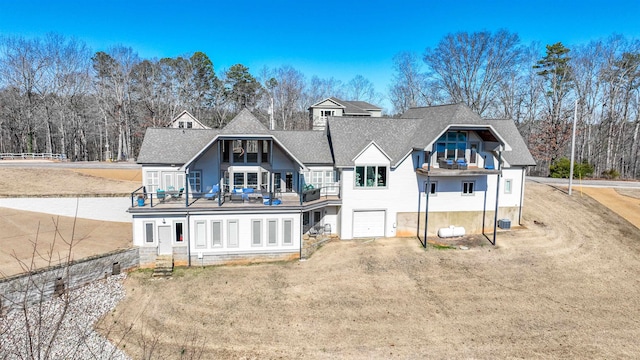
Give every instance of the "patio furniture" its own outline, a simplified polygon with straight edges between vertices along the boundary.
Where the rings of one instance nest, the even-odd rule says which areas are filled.
[[[439,166],[440,168],[445,169],[456,169],[457,167],[457,165],[453,159],[449,159],[439,158],[438,160]]]
[[[312,189],[314,188],[307,190],[303,191],[302,198],[303,196],[303,202],[307,202],[317,200],[320,198],[320,190],[322,189]]]
[[[170,193],[171,198],[174,199],[179,199],[182,195],[184,191],[184,189],[183,187],[179,189],[178,192],[173,191],[175,192]]]
[[[468,164],[467,164],[466,160],[461,158],[462,159],[457,159],[456,164],[458,169],[462,170],[466,170],[468,168]]]
[[[214,185],[210,191],[204,195],[204,198],[208,200],[213,200],[217,198],[219,191],[220,190],[218,185]]]
[[[165,190],[161,189],[158,189],[156,195],[157,199],[160,200],[164,200],[166,196],[166,194]]]

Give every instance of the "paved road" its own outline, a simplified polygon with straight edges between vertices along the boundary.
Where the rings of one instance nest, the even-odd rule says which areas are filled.
[[[589,187],[624,188],[640,188],[640,181],[626,181],[604,180],[573,180],[573,186],[574,188],[578,186]],[[543,177],[534,177],[528,176],[527,180],[545,184],[550,184],[558,186],[569,186],[569,179],[563,179]]]
[[[140,165],[133,162],[99,162],[95,161],[89,162],[65,162],[42,160],[0,160],[0,167],[30,167],[39,168],[43,167],[58,168],[94,169],[141,169]]]

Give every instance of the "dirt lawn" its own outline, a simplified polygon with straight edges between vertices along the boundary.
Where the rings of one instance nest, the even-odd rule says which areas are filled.
[[[26,167],[20,168],[0,166],[0,196],[7,197],[34,196],[57,196],[86,195],[105,195],[120,196],[129,194],[141,185],[141,169],[82,169]]]
[[[126,281],[127,297],[99,326],[110,331],[110,339],[125,339],[119,346],[135,358],[141,358],[152,349],[156,358],[178,358],[184,351],[187,356],[198,348],[204,352],[203,358],[284,359],[387,358],[478,358],[483,359],[506,358],[638,358],[640,346],[640,230],[588,196],[567,197],[562,191],[543,185],[527,183],[523,229],[500,233],[495,247],[484,241],[468,250],[428,248],[425,252],[416,239],[396,239],[330,242],[306,261],[245,266],[178,269],[171,280],[152,279],[149,272],[133,272]],[[134,327],[125,335],[124,331],[132,322]]]
[[[132,246],[132,228],[130,223],[111,222],[81,219],[76,219],[74,232],[74,218],[53,216],[49,214],[0,208],[0,278],[20,273],[30,266],[36,240],[39,253],[35,258],[35,268],[53,264],[65,259],[69,252],[69,246],[65,241],[69,242],[73,237],[72,258],[78,259]],[[9,197],[18,195],[23,196],[59,196],[90,195],[113,196],[127,194],[140,186],[141,171],[130,169],[68,169],[27,167],[23,168],[0,167],[0,196]],[[56,234],[56,222],[58,230]]]

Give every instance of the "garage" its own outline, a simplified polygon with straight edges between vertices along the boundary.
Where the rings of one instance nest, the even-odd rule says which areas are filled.
[[[372,237],[385,237],[385,210],[359,210],[353,212],[353,238]]]

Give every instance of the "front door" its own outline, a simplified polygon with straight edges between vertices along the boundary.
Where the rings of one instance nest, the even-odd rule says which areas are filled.
[[[158,253],[160,255],[172,255],[172,243],[171,230],[171,226],[158,226],[158,242],[159,240]]]

